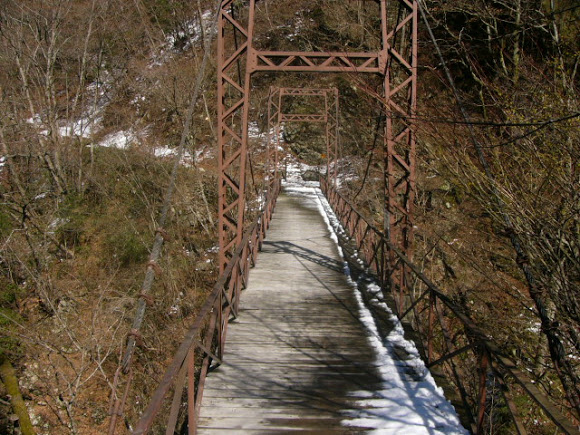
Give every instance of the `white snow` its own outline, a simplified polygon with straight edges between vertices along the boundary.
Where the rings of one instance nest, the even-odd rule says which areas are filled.
[[[49,229],[54,230],[70,222],[70,219],[57,217],[51,222],[50,223],[48,227]]]
[[[278,140],[281,142],[283,139],[282,131],[283,129],[283,125],[277,132],[275,126],[268,131],[261,132],[260,128],[257,122],[249,122],[248,129],[248,137],[251,139],[259,140],[262,146],[267,145],[267,140],[269,136],[272,141],[276,141],[276,137],[278,134]],[[281,151],[282,149],[280,146],[279,148]]]
[[[154,155],[157,157],[163,157],[174,156],[176,153],[176,149],[171,148],[167,147],[158,147],[154,149]]]
[[[100,142],[96,144],[97,146],[113,148],[122,149],[127,149],[130,145],[136,141],[136,135],[131,131],[125,131],[125,130],[109,134],[103,138]]]
[[[442,389],[437,386],[432,376],[421,359],[414,343],[405,339],[402,325],[386,304],[378,301],[383,301],[381,288],[375,283],[371,284],[369,289],[377,299],[376,303],[389,315],[395,326],[384,341],[380,336],[372,314],[365,305],[361,294],[356,283],[352,281],[348,265],[343,257],[344,269],[358,301],[360,318],[368,331],[367,339],[376,350],[376,360],[382,379],[382,389],[378,391],[369,391],[363,390],[353,393],[353,397],[358,398],[360,407],[366,409],[345,416],[343,422],[345,426],[366,426],[374,429],[367,433],[388,434],[468,434],[467,430],[462,427],[454,408],[445,398]],[[305,169],[305,165],[293,163],[288,165],[288,175],[284,187],[286,192],[299,195],[317,206],[329,229],[331,237],[335,242],[341,255],[342,251],[338,245],[338,235],[345,232],[316,182],[305,183],[301,181],[300,172]],[[403,361],[396,357],[395,348],[404,349],[410,358]],[[415,373],[413,378],[403,375],[409,372]]]
[[[100,118],[95,119],[95,118],[87,116],[75,121],[68,123],[63,126],[59,127],[59,135],[65,137],[75,137],[90,138],[94,132],[95,126],[100,123]]]
[[[265,133],[261,133],[257,122],[250,122],[248,126],[248,136],[251,138],[263,138]]]
[[[101,124],[103,111],[109,102],[107,94],[112,89],[113,78],[105,71],[100,79],[91,83],[87,86],[85,91],[87,100],[84,110],[78,119],[69,120],[65,119],[58,119],[56,131],[60,137],[72,137],[89,138],[99,130]],[[48,127],[44,122],[39,114],[36,114],[32,117],[26,119],[26,122],[35,126],[39,129],[38,134],[45,136],[49,136],[49,131]]]
[[[176,53],[186,51],[191,48],[192,44],[202,42],[202,30],[208,33],[216,33],[217,29],[214,23],[215,13],[211,10],[207,10],[202,13],[201,22],[197,18],[187,22],[179,29],[167,36],[159,52],[154,55],[151,62],[148,67],[150,69],[161,66],[172,58]]]
[[[211,253],[218,253],[219,251],[219,245],[215,245],[212,247],[207,249],[206,252]]]
[[[313,166],[298,162],[288,156],[282,160],[285,162],[286,174],[286,178],[283,182],[283,186],[290,188],[294,191],[301,191],[302,188],[304,192],[313,192],[311,189],[319,186],[318,181],[310,181],[308,182],[303,180],[302,175],[307,171],[312,171],[317,172],[321,171],[321,168],[317,166]]]
[[[194,150],[193,155],[193,161],[197,164],[205,160],[209,159],[216,158],[216,147],[212,144],[205,144],[201,145],[198,145],[196,150]]]
[[[188,151],[183,152],[180,160],[180,164],[186,166],[192,166],[195,162],[195,164],[199,163],[207,158],[211,157],[211,147],[207,146],[202,146],[195,150],[193,155]],[[157,157],[173,157],[177,155],[178,149],[176,148],[171,148],[167,146],[157,147],[154,150],[154,155]]]

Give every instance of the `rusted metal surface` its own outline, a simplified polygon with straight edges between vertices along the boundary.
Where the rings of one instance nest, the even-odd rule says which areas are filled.
[[[271,87],[268,102],[268,149],[267,153],[269,162],[273,154],[275,168],[270,170],[271,176],[277,176],[278,154],[280,147],[280,134],[282,124],[292,122],[325,123],[327,175],[332,179],[336,181],[337,171],[338,143],[339,115],[339,94],[337,88],[277,88]],[[301,114],[289,113],[284,113],[282,100],[284,96],[295,97],[324,97],[324,107],[320,113]]]
[[[268,102],[268,126],[267,149],[267,163],[269,180],[274,180],[278,178],[279,164],[279,155],[278,151],[280,147],[280,130],[281,124],[280,120],[281,106],[281,95],[280,88],[270,87]]]
[[[332,179],[335,186],[337,182],[338,166],[339,136],[339,96],[338,89],[332,88],[333,95],[327,94],[325,102],[326,102],[326,112],[327,120],[326,125],[327,147],[327,174],[331,181]]]
[[[450,299],[438,286],[431,282],[401,249],[390,241],[384,234],[361,215],[346,199],[341,196],[331,183],[322,178],[321,187],[334,211],[344,227],[348,232],[365,262],[375,273],[384,288],[388,288],[388,281],[384,280],[381,268],[385,263],[384,257],[390,255],[398,259],[426,290],[408,294],[413,306],[403,313],[401,320],[410,315],[424,312],[428,319],[415,318],[415,326],[426,325],[427,331],[417,328],[422,334],[431,367],[437,365],[446,366],[446,371],[458,390],[464,403],[468,408],[474,433],[484,433],[484,419],[489,411],[487,398],[489,377],[497,373],[502,376],[502,383],[509,389],[509,385],[503,379],[508,377],[521,386],[527,396],[539,405],[544,412],[564,434],[578,434],[578,429],[550,400],[517,365],[500,350],[499,346],[470,319],[463,309]],[[520,433],[525,433],[515,405],[508,392],[506,396],[506,406],[514,422],[514,429]],[[467,373],[471,368],[477,371],[474,376],[479,381],[474,393],[476,399],[470,400],[462,372]],[[451,332],[444,317],[438,307],[444,307],[447,314],[453,316],[460,326]],[[463,364],[461,372],[455,367],[454,359],[471,353],[471,359],[475,364]],[[435,347],[432,340],[437,336],[444,345]],[[391,288],[396,300],[399,290]]]
[[[282,123],[293,122],[304,122],[323,123],[327,123],[327,116],[324,114],[282,114],[280,119]]]
[[[218,232],[220,251],[220,270],[224,269],[235,247],[241,240],[244,211],[244,191],[248,133],[247,128],[252,74],[263,72],[370,73],[384,76],[384,107],[387,118],[384,139],[385,181],[385,208],[384,231],[390,241],[412,258],[413,209],[415,176],[415,136],[413,121],[416,109],[417,69],[417,0],[376,0],[380,9],[381,46],[379,50],[364,52],[314,52],[257,50],[253,47],[255,6],[256,0],[249,0],[245,22],[236,19],[237,1],[223,0],[218,23],[218,107],[219,191]],[[387,263],[380,268],[390,284],[399,290],[399,312],[403,311],[407,286],[405,265],[392,256],[386,258]],[[334,115],[327,120],[327,134],[338,142],[338,105],[327,99],[327,112]],[[269,102],[280,108],[283,92],[270,96]],[[330,161],[337,159],[337,147],[329,149]],[[267,119],[272,123],[272,112]],[[336,171],[330,177],[335,179]]]
[[[386,61],[385,52],[365,53],[333,52],[309,52],[287,51],[262,51],[252,50],[249,61],[253,71],[272,72],[335,72],[376,73],[380,74],[384,72]]]
[[[174,385],[174,395],[167,413],[168,419],[160,424],[167,429],[167,433],[173,433],[178,420],[178,415],[181,410],[183,389],[187,389],[188,429],[190,434],[194,434],[206,377],[211,367],[219,364],[223,356],[229,319],[235,317],[241,292],[248,280],[249,269],[256,261],[258,251],[270,222],[280,187],[277,181],[269,193],[267,203],[256,221],[245,233],[241,243],[237,247],[232,257],[209,295],[202,306],[198,315],[186,335],[153,395],[149,404],[136,424],[133,434],[144,434],[149,432],[165,403],[169,392]],[[201,364],[195,367],[195,353],[201,354]],[[199,369],[199,376],[194,374]]]
[[[218,21],[217,62],[218,84],[217,88],[218,100],[218,162],[219,170],[218,193],[219,271],[223,272],[242,238],[245,203],[245,187],[250,81],[251,72],[247,67],[247,53],[251,51],[253,28],[254,1],[251,5],[247,22],[239,21],[235,12],[237,8],[233,0],[224,0],[220,7]]]
[[[384,218],[383,231],[389,241],[403,251],[408,258],[413,259],[413,208],[415,193],[415,149],[416,141],[413,120],[416,113],[417,91],[417,44],[418,8],[417,1],[403,0],[392,2],[381,1],[382,31],[383,48],[386,52],[387,64],[385,68],[384,83],[386,118],[384,141],[385,192],[386,210]],[[408,271],[404,263],[391,254],[385,258],[387,262],[382,272],[387,274],[383,277],[393,289],[399,291],[396,300],[398,313],[402,314],[408,301]]]

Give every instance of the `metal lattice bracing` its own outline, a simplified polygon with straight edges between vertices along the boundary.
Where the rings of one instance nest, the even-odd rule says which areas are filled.
[[[326,108],[327,120],[326,124],[327,148],[327,174],[330,180],[332,180],[336,186],[338,167],[339,123],[339,106],[338,89],[332,88],[331,90],[334,95],[327,94],[326,101]]]
[[[218,136],[220,174],[219,211],[220,270],[224,269],[235,245],[241,240],[244,209],[244,192],[250,83],[252,74],[258,72],[374,73],[384,77],[384,106],[387,119],[384,138],[385,192],[385,212],[384,229],[389,240],[411,259],[412,255],[414,186],[415,182],[415,137],[413,123],[416,107],[417,65],[417,0],[376,0],[380,7],[382,47],[376,52],[325,52],[259,51],[252,46],[255,0],[250,0],[247,9],[239,7],[245,18],[244,25],[236,13],[238,1],[224,0],[221,5],[218,28]],[[392,291],[399,293],[398,303],[400,312],[404,304],[403,295],[407,284],[405,266],[391,253],[386,256],[382,279],[390,283]],[[269,102],[276,107],[269,112],[269,129],[280,121],[272,118],[281,105],[281,94],[270,94]],[[337,112],[328,99],[327,113]],[[328,135],[338,130],[327,122]],[[329,158],[336,159],[336,150],[330,150]]]
[[[281,98],[280,88],[270,87],[270,90],[268,102],[268,126],[267,151],[268,183],[269,186],[278,178],[279,158],[278,150],[280,146],[280,125]]]
[[[234,0],[224,0],[220,7],[218,22],[218,141],[219,151],[218,156],[219,174],[218,205],[219,209],[218,224],[220,257],[219,259],[220,273],[223,272],[235,248],[240,242],[242,237],[245,200],[245,178],[248,135],[248,120],[250,84],[250,70],[247,62],[248,54],[251,50],[254,6],[250,8],[249,13],[244,22],[237,16],[238,8]]]
[[[418,8],[417,1],[405,0],[387,2],[383,0],[381,4],[383,49],[387,51],[387,63],[385,71],[384,82],[386,116],[384,157],[386,209],[384,223],[385,234],[390,242],[401,249],[410,260],[412,260],[413,228],[413,208],[415,193],[415,151],[416,141],[413,121],[416,112],[417,76],[417,42]],[[398,292],[397,302],[399,314],[403,313],[405,304],[404,295],[408,284],[406,266],[390,251],[387,260],[385,280],[391,284],[391,291]]]
[[[327,176],[332,179],[336,178],[337,169],[338,137],[339,96],[337,88],[277,88],[271,87],[268,106],[268,148],[269,176],[275,179],[278,173],[279,156],[281,124],[293,122],[324,123],[325,127],[326,142]],[[286,113],[282,107],[282,100],[284,96],[295,97],[324,97],[324,107],[321,112],[304,114],[294,113]]]

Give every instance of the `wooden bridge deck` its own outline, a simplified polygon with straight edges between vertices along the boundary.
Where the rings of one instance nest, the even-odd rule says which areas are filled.
[[[365,397],[371,397],[384,386],[378,367],[376,351],[370,343],[365,326],[361,323],[358,303],[343,271],[343,265],[327,226],[314,205],[295,196],[282,194],[256,267],[250,274],[250,284],[242,296],[240,317],[230,325],[224,363],[207,378],[198,429],[198,433],[280,433],[294,431],[306,431],[310,433],[360,433],[366,431],[364,415]]]

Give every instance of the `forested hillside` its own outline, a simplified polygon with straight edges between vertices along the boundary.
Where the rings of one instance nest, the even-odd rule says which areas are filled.
[[[105,433],[110,422],[110,397],[124,394],[114,381],[140,299],[147,301],[147,311],[133,362],[135,376],[123,419],[128,429],[146,404],[165,367],[217,277],[217,208],[215,0],[4,0],[0,5],[0,354],[3,384],[0,388],[0,433],[17,433],[14,427],[26,425],[8,390],[14,369],[35,433]],[[421,2],[418,93],[415,263],[524,369],[560,410],[577,423],[580,417],[580,68],[580,5],[577,0],[426,0]],[[255,156],[248,181],[248,196],[257,191],[264,168],[263,146],[267,131],[267,99],[270,86],[337,87],[340,97],[340,190],[381,227],[384,212],[382,138],[386,114],[381,100],[383,80],[374,76],[263,73],[253,77],[250,150]],[[257,4],[255,45],[265,50],[362,51],[381,48],[376,2],[337,0],[261,0]],[[324,136],[313,124],[289,124],[283,131],[283,145],[290,158],[324,168]],[[555,428],[531,400],[520,398],[529,434],[555,434]],[[184,130],[206,46],[212,48],[188,129]],[[505,433],[506,414],[490,416],[489,433]],[[149,258],[156,235],[165,239],[160,258],[152,265]],[[162,209],[174,172],[179,180],[164,219]],[[151,293],[141,296],[146,270],[156,269]],[[297,114],[312,111],[305,101],[292,108]],[[234,4],[244,14],[244,0]]]

